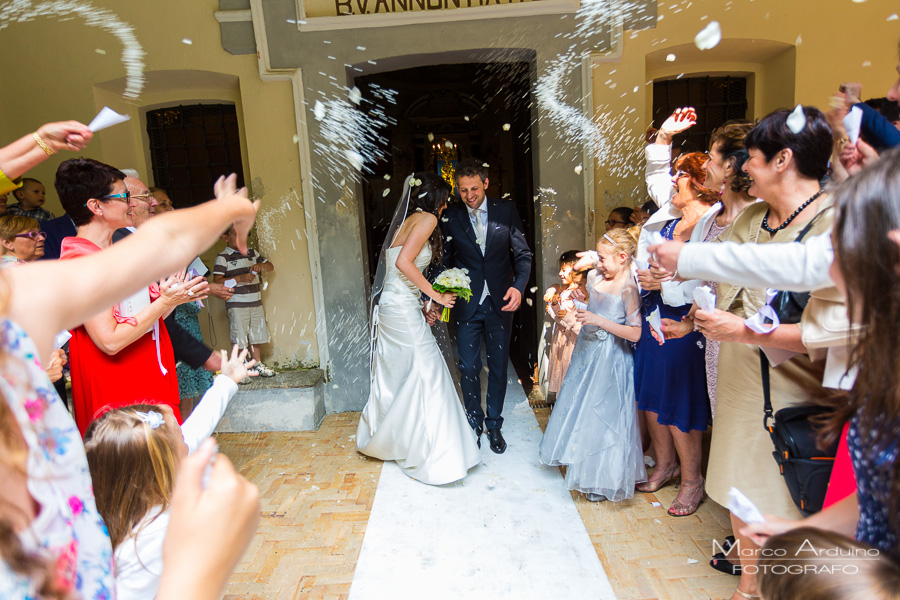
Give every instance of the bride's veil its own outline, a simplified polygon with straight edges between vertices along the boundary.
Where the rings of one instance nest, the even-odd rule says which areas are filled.
[[[376,307],[382,291],[387,270],[387,252],[391,247],[400,228],[408,215],[410,201],[411,183],[414,177],[410,175],[405,179],[402,193],[394,213],[379,256],[375,277],[372,284],[370,297],[372,310]]]
[[[374,356],[376,345],[376,330],[378,319],[378,304],[382,292],[387,271],[387,254],[393,243],[399,230],[409,214],[409,209],[411,201],[411,194],[415,179],[414,175],[409,175],[405,180],[400,199],[395,210],[380,253],[375,276],[371,289],[370,302],[371,313],[370,326],[370,380],[374,373]],[[446,323],[439,320],[434,323],[431,329],[454,381],[458,394],[462,397],[457,368],[453,356],[451,341]]]

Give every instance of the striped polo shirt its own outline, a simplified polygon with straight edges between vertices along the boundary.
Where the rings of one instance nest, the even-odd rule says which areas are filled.
[[[213,274],[224,276],[225,281],[250,272],[250,266],[267,261],[253,249],[248,249],[248,256],[242,256],[239,251],[226,246],[225,250],[217,255],[214,263]],[[260,278],[257,274],[253,283],[237,283],[234,288],[234,295],[226,303],[227,308],[251,307],[262,306],[260,290]]]

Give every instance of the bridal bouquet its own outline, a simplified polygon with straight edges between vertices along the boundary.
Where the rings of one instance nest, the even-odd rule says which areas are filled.
[[[455,293],[460,298],[467,301],[471,298],[472,292],[470,287],[471,283],[467,269],[452,268],[444,271],[438,276],[433,285],[433,289],[441,293]],[[441,321],[448,322],[450,315],[450,309],[444,306],[441,317]]]

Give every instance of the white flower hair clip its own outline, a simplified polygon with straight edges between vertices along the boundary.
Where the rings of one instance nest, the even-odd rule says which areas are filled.
[[[161,413],[155,411],[139,412],[139,411],[134,414],[138,419],[150,426],[151,429],[155,429],[164,424],[165,420]]]

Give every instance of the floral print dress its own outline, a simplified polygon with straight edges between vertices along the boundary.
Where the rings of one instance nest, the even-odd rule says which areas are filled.
[[[71,591],[73,598],[85,600],[111,600],[114,596],[112,549],[106,528],[96,508],[84,447],[76,425],[54,389],[39,360],[36,347],[25,331],[9,320],[1,320],[0,327],[4,359],[0,376],[0,391],[18,422],[28,448],[27,465],[29,494],[42,508],[28,529],[19,535],[26,550],[39,553],[55,563],[55,576],[61,586]],[[0,598],[35,599],[37,591],[28,579],[14,574],[6,564],[0,564]]]

